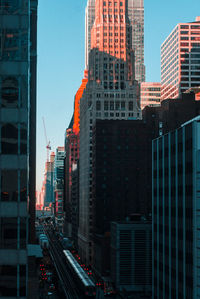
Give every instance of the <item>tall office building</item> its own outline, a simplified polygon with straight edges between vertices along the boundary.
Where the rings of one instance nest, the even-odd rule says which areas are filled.
[[[91,31],[95,18],[95,0],[88,0],[87,5],[85,11],[85,69],[89,68],[88,67],[89,51],[90,53],[91,47]]]
[[[131,27],[132,47],[133,51],[134,49],[135,63],[135,79],[140,83],[145,81],[145,76],[144,55],[144,1],[142,0],[128,0],[128,13],[129,19],[131,23]]]
[[[200,250],[199,243],[200,237],[199,233],[200,229],[200,200],[199,196],[200,192],[200,154],[200,138],[200,116],[189,121],[176,130],[172,131],[153,141],[152,165],[153,183],[152,187],[153,193],[152,201],[153,205],[152,209],[153,231],[153,276],[153,299],[169,298],[188,299],[186,298],[195,299],[200,297],[200,287],[199,283],[200,279]]]
[[[195,22],[181,23],[177,24],[177,25],[163,43],[161,47],[161,83],[162,87],[161,92],[161,100],[172,98],[177,98],[183,92],[192,87],[196,87],[200,85],[200,21],[200,17],[197,17]]]
[[[34,243],[35,199],[35,156],[36,152],[35,148],[36,124],[36,56],[37,10],[37,0],[6,1],[2,0],[0,3],[0,21],[1,25],[0,34],[1,39],[0,58],[0,127],[1,132],[0,149],[0,174],[1,178],[0,191],[0,298],[26,298],[34,294],[31,289],[31,270],[28,266],[29,258],[28,247],[28,243]]]
[[[45,169],[44,180],[45,188],[44,203],[44,207],[48,207],[53,204],[54,200],[54,166],[55,154],[53,151],[50,156],[50,161],[47,161],[45,164]]]
[[[128,6],[128,14],[131,25],[131,29],[130,33],[131,39],[131,46],[134,51],[135,61],[135,79],[140,83],[145,81],[145,77],[144,54],[144,5],[143,0],[127,0]],[[91,30],[94,23],[95,17],[95,0],[88,0],[85,17],[85,67],[87,70],[89,61],[89,53],[91,49]],[[106,13],[109,14],[109,11]]]
[[[128,12],[127,1],[123,0],[108,1],[96,0],[95,7],[95,20],[91,32],[91,50],[89,55],[88,76],[88,82],[80,103],[80,191],[79,214],[79,248],[82,259],[89,264],[92,259],[92,129],[93,125],[97,119],[141,119],[141,111],[137,104],[137,98],[136,94],[137,86],[134,76],[134,58],[133,51],[131,47],[131,28],[128,16]]]
[[[60,230],[62,230],[63,223],[64,217],[63,209],[64,201],[64,155],[65,157],[64,147],[57,147],[56,149],[54,165],[54,189],[55,209],[55,214],[56,222]]]

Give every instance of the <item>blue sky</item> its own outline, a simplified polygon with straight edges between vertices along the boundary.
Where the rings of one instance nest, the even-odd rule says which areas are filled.
[[[84,69],[84,37],[85,33],[84,22],[85,8],[87,0],[39,0],[38,15],[38,68],[37,103],[37,190],[40,190],[42,183],[46,157],[46,144],[42,120],[43,116],[45,120],[48,139],[50,140],[52,148],[55,152],[56,146],[64,146],[64,134],[72,116],[74,96],[81,83]],[[194,21],[196,16],[200,15],[200,0],[144,0],[145,12],[145,51],[146,81],[160,82],[160,45],[170,33],[177,23]]]

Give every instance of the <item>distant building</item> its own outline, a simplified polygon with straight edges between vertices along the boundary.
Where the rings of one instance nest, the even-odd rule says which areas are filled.
[[[148,106],[153,107],[160,106],[161,94],[161,84],[157,82],[142,82],[140,86],[140,105],[142,110],[145,106]]]
[[[153,151],[152,155],[153,159],[152,179],[153,183],[153,206],[152,210],[153,230],[153,291],[152,298],[186,298],[195,299],[199,297],[200,291],[199,278],[200,280],[200,258],[199,236],[200,226],[200,175],[200,115],[182,125],[176,130],[162,136],[153,141]]]
[[[91,31],[95,18],[95,0],[88,0],[87,5],[85,11],[85,69],[88,69],[89,57],[89,53],[91,49]]]
[[[182,93],[190,88],[200,86],[200,21],[200,17],[197,17],[195,22],[181,23],[177,24],[177,25],[163,43],[161,47],[161,83],[162,87],[161,92],[161,100],[172,98],[178,98]]]
[[[137,221],[133,219],[128,221],[120,222],[111,222],[111,277],[116,289],[127,293],[130,292],[132,294],[144,296],[140,298],[151,298],[152,288],[152,225],[151,221],[143,220],[139,220]]]
[[[73,117],[70,123],[68,128],[66,129],[65,138],[65,148],[64,171],[64,203],[65,219],[64,230],[68,237],[72,237],[72,198],[71,200],[72,194],[72,172],[73,164],[76,164],[79,158],[79,150],[80,116],[80,102],[88,81],[87,78],[87,70],[84,71],[84,77],[80,86],[75,96],[74,103],[74,110]]]
[[[53,151],[50,156],[50,161],[48,161],[45,163],[45,167],[44,182],[45,186],[44,203],[44,207],[48,207],[53,204],[54,200],[54,168],[55,154]]]
[[[63,227],[64,212],[63,210],[64,184],[64,147],[57,147],[55,156],[54,171],[54,191],[55,211],[55,213],[56,222],[62,231]]]
[[[131,37],[132,49],[134,50],[135,64],[135,79],[140,83],[145,81],[145,75],[144,54],[144,1],[142,0],[128,0],[128,14],[131,25]]]

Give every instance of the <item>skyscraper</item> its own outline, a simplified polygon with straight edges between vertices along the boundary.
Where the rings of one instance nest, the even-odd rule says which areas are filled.
[[[200,192],[199,176],[200,168],[199,159],[200,145],[199,141],[200,131],[200,115],[182,125],[178,129],[153,140],[152,166],[153,196],[152,195],[153,229],[153,292],[152,299],[163,298],[187,298],[194,299],[198,298],[200,293],[199,276],[200,261],[199,256],[200,204],[200,200],[199,196]]]
[[[89,53],[91,49],[91,31],[95,18],[95,0],[88,0],[87,5],[85,11],[85,69],[89,68],[88,67],[88,63]]]
[[[29,270],[28,265],[28,242],[34,243],[35,199],[35,156],[36,152],[35,148],[36,126],[36,60],[37,54],[36,50],[37,16],[37,0],[7,1],[2,0],[0,4],[0,17],[1,25],[0,34],[1,38],[0,61],[0,111],[1,115],[0,126],[1,133],[0,148],[0,174],[1,178],[0,195],[0,297],[25,298],[31,293],[30,286],[28,291]]]
[[[131,46],[134,51],[135,61],[135,79],[140,83],[145,81],[145,77],[144,54],[144,5],[143,0],[127,0],[128,6],[128,14],[131,25]],[[86,9],[85,22],[85,64],[86,68],[88,67],[89,53],[91,49],[91,30],[94,23],[95,17],[95,0],[88,0]]]
[[[161,46],[161,86],[162,84],[161,93],[161,100],[172,98],[177,98],[183,92],[192,87],[196,87],[200,85],[200,21],[200,17],[197,17],[195,22],[181,23],[177,24],[177,25],[166,39]]]
[[[80,191],[79,214],[79,243],[80,255],[86,263],[90,263],[92,259],[92,162],[92,129],[93,125],[97,119],[141,119],[141,111],[137,104],[137,98],[136,94],[137,86],[134,76],[134,55],[131,46],[131,28],[128,16],[128,10],[127,1],[122,1],[116,0],[108,1],[96,0],[95,5],[95,20],[91,32],[91,50],[89,55],[88,74],[88,82],[80,103]]]
[[[54,164],[54,189],[55,209],[55,216],[56,222],[60,230],[62,229],[64,217],[63,208],[64,202],[64,157],[65,153],[64,151],[64,147],[57,147],[56,150]]]
[[[144,55],[144,1],[142,0],[128,0],[128,14],[131,25],[132,33],[131,31],[132,41],[132,49],[134,50],[135,62],[135,79],[140,83],[145,81],[145,76]]]

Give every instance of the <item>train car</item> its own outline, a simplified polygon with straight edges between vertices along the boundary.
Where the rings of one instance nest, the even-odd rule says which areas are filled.
[[[81,289],[87,299],[89,297],[91,298],[95,298],[96,292],[95,284],[93,282],[89,277],[86,272],[85,272],[77,261],[69,250],[63,250],[64,254],[66,258],[66,262],[73,276],[77,283],[79,288]]]
[[[49,242],[47,236],[44,234],[40,234],[39,239],[39,243],[42,249],[48,249],[49,247]]]

